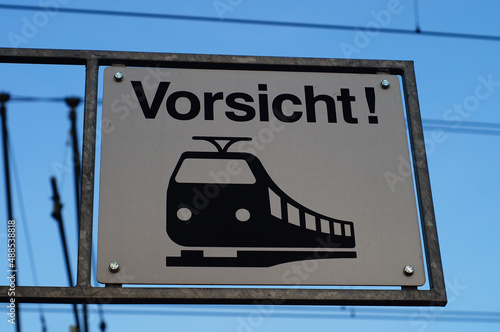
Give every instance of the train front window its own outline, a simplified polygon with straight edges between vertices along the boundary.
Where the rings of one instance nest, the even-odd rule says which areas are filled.
[[[200,159],[188,158],[183,161],[175,178],[175,181],[179,183],[205,183],[228,184],[254,184],[256,180],[249,166],[245,160],[229,159]]]

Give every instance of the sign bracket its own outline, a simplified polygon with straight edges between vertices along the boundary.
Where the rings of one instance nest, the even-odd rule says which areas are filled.
[[[84,131],[82,173],[81,220],[79,233],[77,285],[73,287],[39,287],[19,285],[16,289],[16,302],[39,303],[105,303],[226,304],[257,304],[262,303],[308,305],[368,305],[421,306],[445,306],[447,300],[429,179],[413,65],[410,61],[293,58],[180,54],[130,52],[0,48],[0,62],[7,63],[75,65],[86,67]],[[402,290],[374,289],[355,289],[261,288],[230,287],[226,288],[197,287],[154,288],[132,287],[117,287],[111,284],[104,287],[91,286],[91,262],[96,141],[97,94],[99,66],[110,66],[117,63],[129,66],[187,68],[216,68],[252,70],[301,71],[307,72],[324,71],[346,73],[378,73],[382,67],[394,75],[400,75],[403,80],[404,96],[409,127],[416,186],[423,238],[425,246],[429,285],[429,289],[421,290],[405,286]],[[0,301],[9,302],[8,286],[0,286]]]

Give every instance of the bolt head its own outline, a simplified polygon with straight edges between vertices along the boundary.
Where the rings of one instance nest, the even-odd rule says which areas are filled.
[[[403,271],[406,276],[410,276],[414,274],[414,268],[410,265],[406,265],[403,270]]]
[[[389,88],[390,84],[390,81],[386,79],[385,79],[383,80],[382,80],[380,84],[382,88],[386,89]]]
[[[114,80],[117,82],[121,82],[123,80],[124,76],[122,72],[116,72],[114,75]]]
[[[120,266],[118,262],[114,261],[109,264],[109,271],[113,273],[117,273],[120,269]]]

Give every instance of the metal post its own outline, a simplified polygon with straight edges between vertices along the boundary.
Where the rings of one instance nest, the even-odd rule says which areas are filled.
[[[96,128],[97,106],[97,92],[98,64],[97,60],[88,60],[86,64],[86,78],[85,97],[84,120],[84,131],[82,161],[82,175],[81,192],[81,204],[79,230],[78,269],[77,280],[77,286],[84,287],[90,287],[91,271],[93,206],[95,155]],[[85,331],[88,332],[87,319],[85,322]],[[86,305],[84,302],[84,312],[86,312]]]
[[[2,130],[3,144],[4,158],[5,180],[6,186],[7,208],[8,216],[7,214],[8,221],[13,219],[12,197],[11,193],[10,170],[8,150],[8,139],[6,105],[5,107],[6,102],[10,99],[10,95],[5,93],[0,93],[0,110],[2,121]],[[20,307],[18,303],[16,310],[16,331],[19,332],[21,331],[20,322]],[[13,259],[13,266],[12,270],[16,271],[15,274],[14,285],[17,286],[18,273],[17,272],[17,259],[15,256]],[[16,257],[18,254],[16,251]]]
[[[62,216],[61,212],[62,206],[58,192],[56,183],[56,179],[52,176],[51,182],[53,193],[53,197],[54,205],[53,209],[52,216],[57,221],[59,226],[61,239],[64,253],[69,285],[73,286],[71,270],[68,249],[65,234]],[[73,304],[73,308],[76,324],[79,332],[80,330],[80,325],[77,304]]]
[[[77,286],[90,288],[91,270],[92,236],[93,206],[94,192],[94,180],[96,129],[97,105],[97,93],[98,63],[96,59],[87,60],[86,69],[85,106],[84,113],[84,127],[83,146],[82,161],[81,208],[81,218],[79,238],[78,263]]]

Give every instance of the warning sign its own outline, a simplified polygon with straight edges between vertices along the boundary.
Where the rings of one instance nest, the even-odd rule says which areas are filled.
[[[419,225],[400,87],[399,76],[384,74],[347,74],[343,73],[167,68],[140,68],[108,67],[104,72],[98,242],[98,281],[102,283],[182,284],[373,285],[415,286],[424,284],[425,280]],[[402,167],[408,175],[394,178]]]

